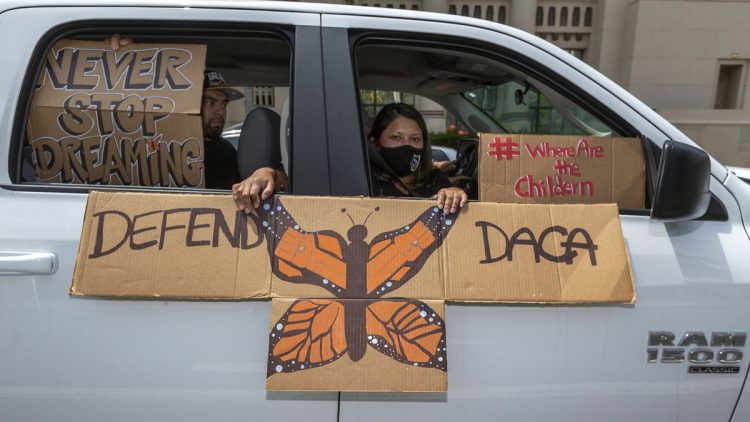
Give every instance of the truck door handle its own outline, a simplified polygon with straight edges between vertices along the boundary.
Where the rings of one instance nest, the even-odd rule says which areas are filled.
[[[58,264],[57,258],[54,253],[44,252],[24,252],[0,251],[0,275],[38,274],[52,274],[57,270]]]

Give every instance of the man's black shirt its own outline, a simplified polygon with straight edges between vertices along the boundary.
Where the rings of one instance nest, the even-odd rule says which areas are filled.
[[[241,181],[237,165],[237,155],[236,151],[230,142],[223,138],[211,139],[204,137],[204,173],[206,181],[205,188],[216,189],[231,189],[232,185]]]

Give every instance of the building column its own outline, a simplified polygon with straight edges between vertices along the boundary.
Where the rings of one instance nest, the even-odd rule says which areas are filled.
[[[422,0],[422,10],[424,11],[442,13],[448,13],[448,0]]]
[[[534,34],[536,27],[536,16],[537,0],[511,0],[509,25],[527,32]]]

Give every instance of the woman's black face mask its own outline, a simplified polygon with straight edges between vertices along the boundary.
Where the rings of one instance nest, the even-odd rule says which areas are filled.
[[[422,150],[409,145],[403,145],[405,146],[386,148],[388,147],[381,147],[380,153],[384,160],[399,177],[404,177],[417,170],[421,160]]]

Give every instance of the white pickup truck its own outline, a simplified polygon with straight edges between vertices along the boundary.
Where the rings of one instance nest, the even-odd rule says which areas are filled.
[[[398,10],[281,2],[100,0],[28,1],[7,0],[0,4],[0,48],[4,56],[0,81],[0,185],[0,421],[202,421],[291,420],[309,422],[409,420],[620,421],[750,421],[750,390],[746,336],[750,327],[750,188],[715,160],[701,168],[701,152],[683,153],[692,141],[627,92],[574,57],[532,35],[499,24],[455,16]],[[380,106],[391,101],[438,103],[471,132],[518,133],[643,137],[647,176],[646,208],[621,210],[621,218],[638,297],[633,306],[446,306],[451,369],[446,394],[304,393],[266,393],[265,384],[270,302],[133,301],[78,298],[68,296],[89,188],[174,193],[176,189],[39,182],[34,176],[27,134],[32,95],[52,44],[61,39],[104,40],[117,32],[140,41],[207,45],[207,67],[221,71],[231,85],[246,88],[247,99],[277,109],[282,157],[293,195],[371,195],[364,130]],[[475,156],[459,149],[461,174],[475,176]],[[699,188],[708,180],[710,195]]]

